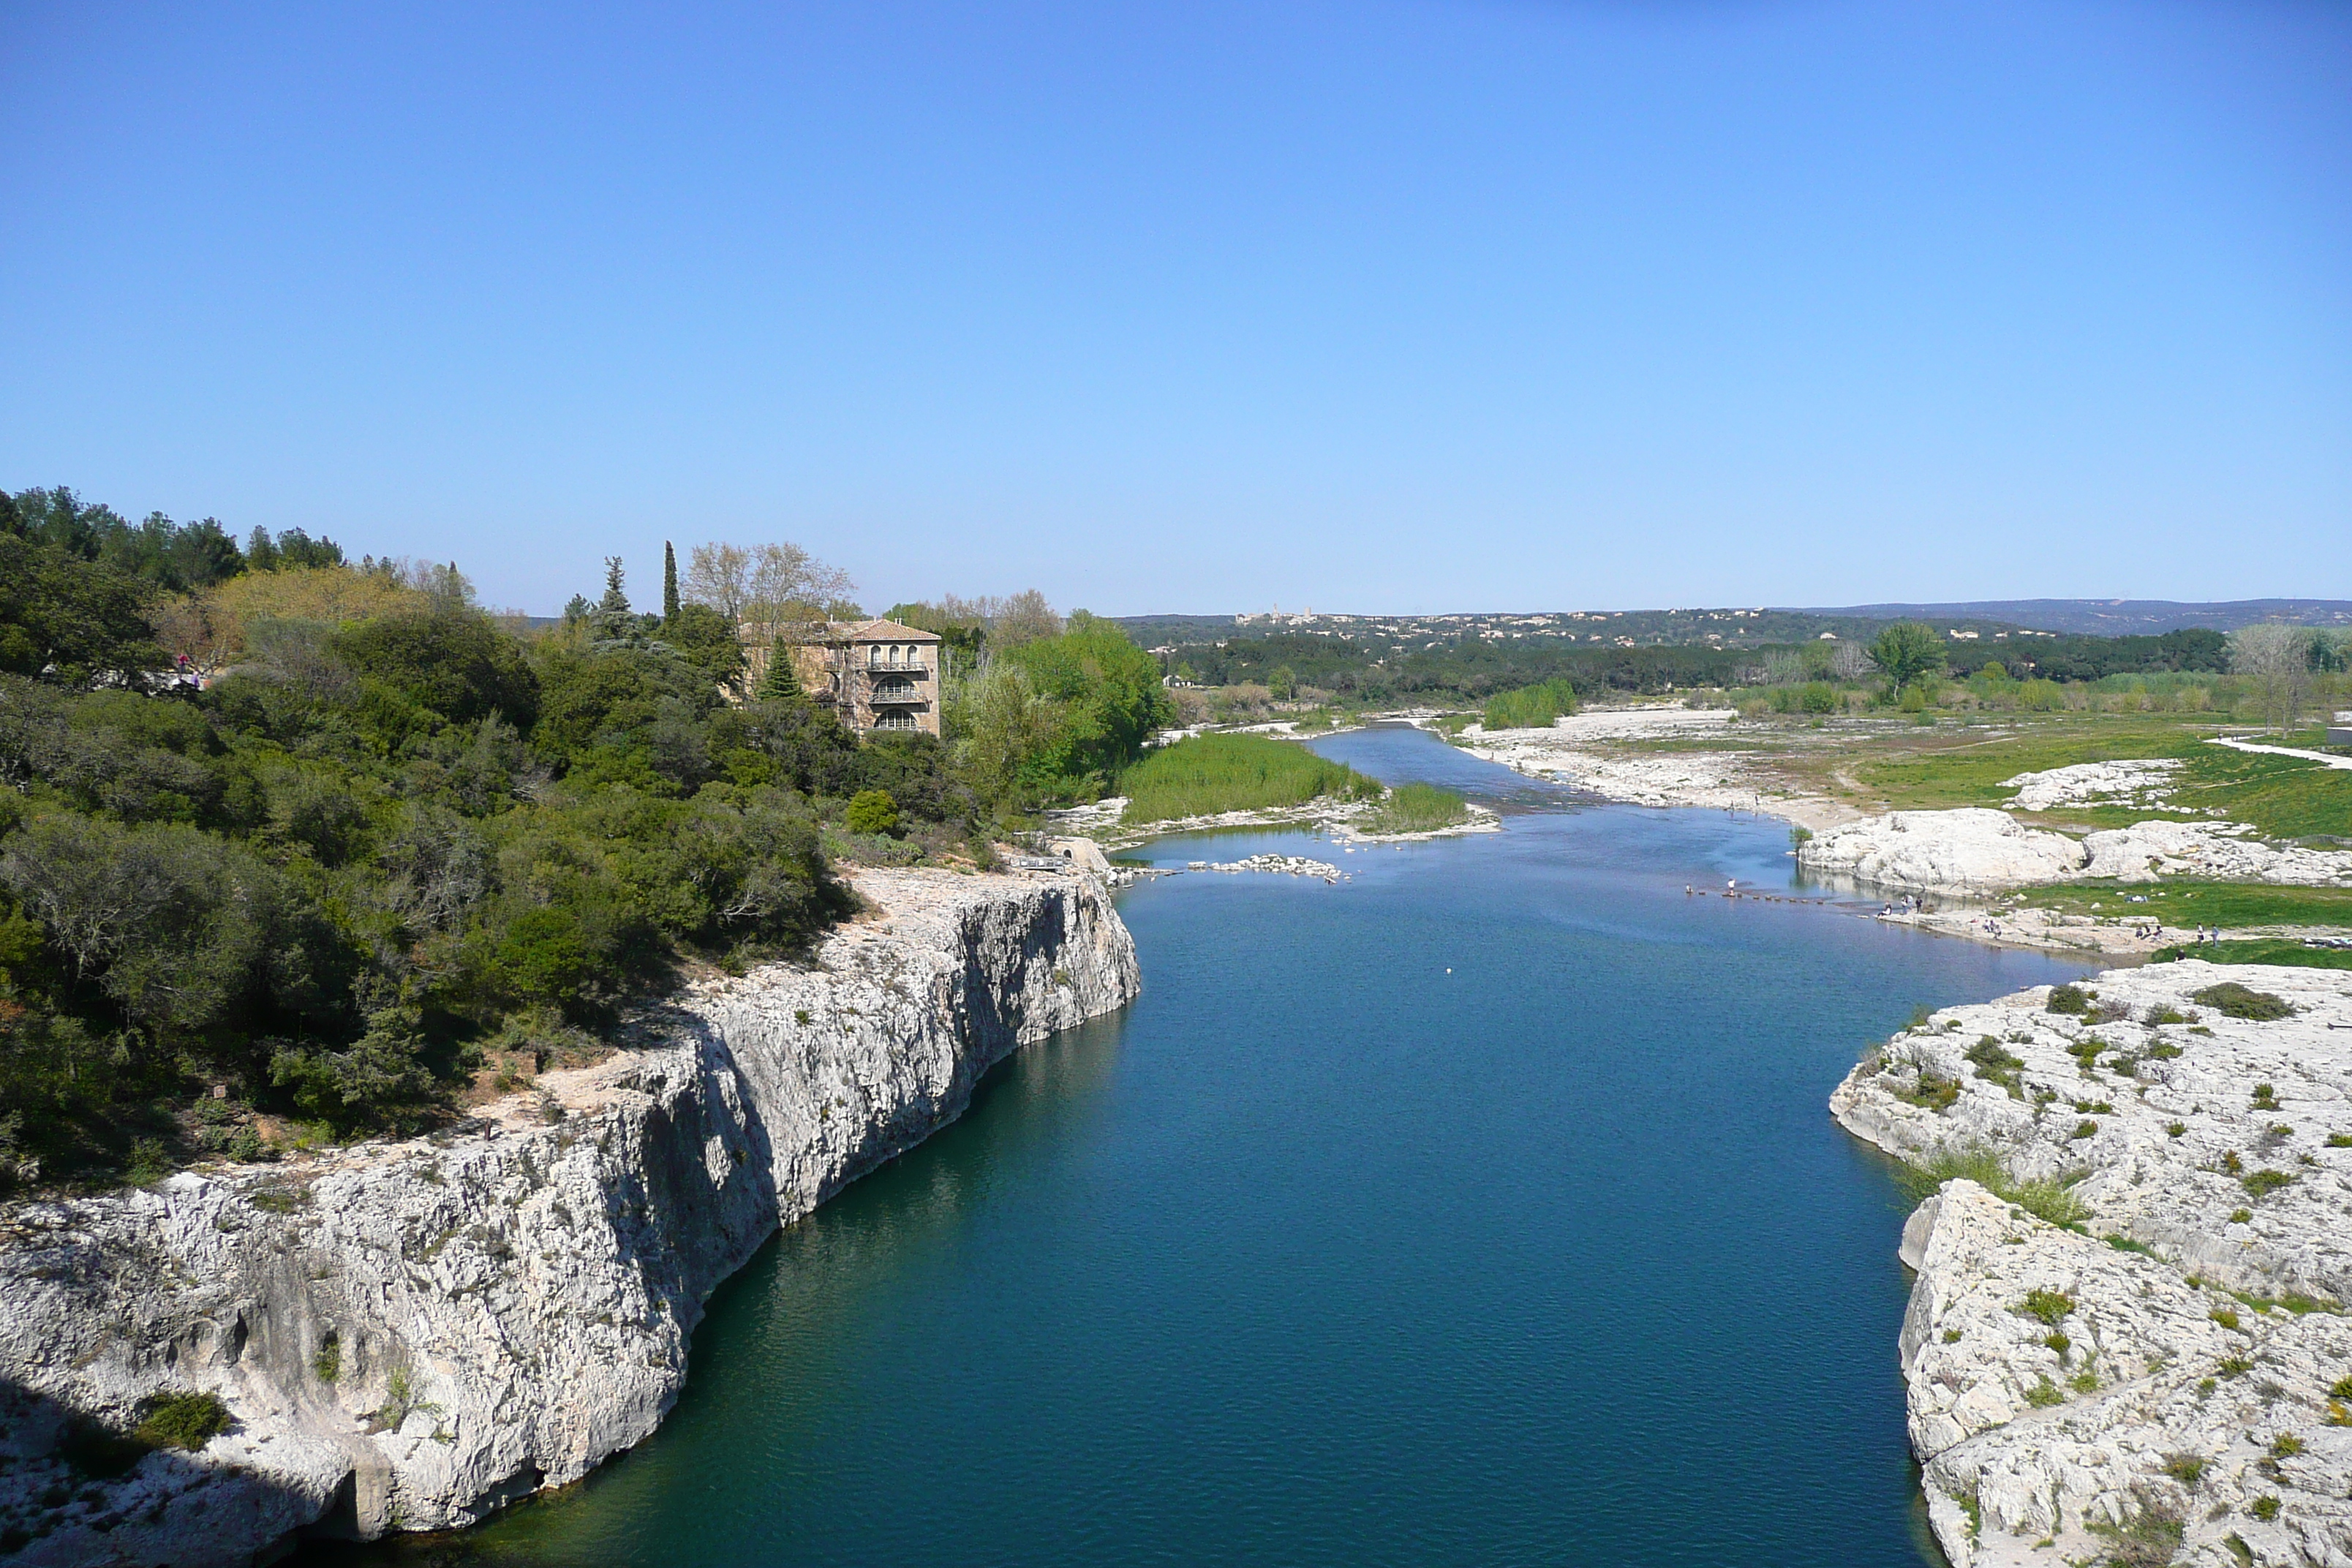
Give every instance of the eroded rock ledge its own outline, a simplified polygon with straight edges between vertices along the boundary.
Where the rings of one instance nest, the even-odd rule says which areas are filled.
[[[1075,875],[968,877],[928,870],[861,874],[858,889],[884,912],[829,936],[813,963],[696,986],[672,1001],[657,1045],[577,1072],[550,1074],[458,1135],[359,1146],[279,1167],[183,1173],[152,1191],[10,1205],[0,1221],[0,1504],[26,1564],[233,1564],[289,1551],[305,1534],[355,1536],[471,1524],[520,1494],[572,1480],[653,1432],[677,1395],[704,1299],[775,1230],[961,1113],[982,1073],[1018,1046],[1124,1005],[1140,987],[1132,940],[1097,881]],[[152,1452],[119,1479],[93,1482],[54,1456],[79,1416],[126,1427],[151,1396],[172,1390],[217,1394],[236,1423],[195,1453]]]
[[[1904,1259],[1918,1270],[1901,1339],[1911,1440],[1923,1464],[1934,1531],[1956,1566],[2107,1562],[2213,1564],[2352,1564],[2352,1321],[2340,1304],[2352,1298],[2352,974],[2186,962],[2099,975],[2085,1015],[2049,1014],[2049,988],[1941,1012],[1865,1058],[1832,1095],[1832,1111],[1846,1128],[1915,1165],[1973,1155],[1984,1179],[2026,1203],[2007,1201],[1973,1179],[1947,1180],[1905,1227]],[[2230,982],[2283,999],[2294,1012],[2266,1022],[2231,1017],[2198,994]]]

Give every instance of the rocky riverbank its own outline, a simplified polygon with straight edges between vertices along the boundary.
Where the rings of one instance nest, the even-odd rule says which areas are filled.
[[[2241,824],[2152,819],[2078,837],[2024,826],[2005,811],[1988,807],[1938,811],[1900,811],[1857,821],[1818,834],[1799,847],[1800,864],[1811,874],[1846,878],[1873,886],[1964,896],[2073,880],[2151,881],[2167,875],[2303,886],[2352,886],[2352,852],[2263,843]]]
[[[1695,806],[1775,816],[1816,831],[1852,820],[1859,814],[1843,804],[1792,789],[1759,774],[1753,752],[1720,744],[1738,732],[1736,710],[1654,706],[1630,709],[1591,710],[1559,719],[1549,729],[1488,731],[1474,722],[1455,742],[1474,755],[1534,777],[1566,784],[1610,800],[1652,806]],[[1628,742],[1651,745],[1696,742],[1688,749],[1644,752],[1612,749]]]
[[[1947,1009],[1866,1056],[1830,1100],[1842,1125],[1915,1166],[1954,1173],[1906,1226],[1904,1258],[1919,1271],[1900,1340],[1912,1441],[1922,1463],[1935,1532],[1957,1568],[2095,1562],[2264,1564],[2352,1563],[2352,977],[2335,971],[2216,966],[2192,961],[2102,973],[2075,997],[2038,987],[1987,1005]]]
[[[568,1483],[653,1432],[677,1395],[704,1299],[774,1231],[961,1113],[982,1073],[1020,1045],[1125,1005],[1140,987],[1132,941],[1097,881],[1074,873],[970,877],[933,871],[870,871],[856,879],[874,913],[826,938],[810,962],[691,986],[649,1024],[644,1046],[578,1072],[551,1073],[465,1126],[424,1140],[365,1144],[266,1167],[214,1167],[105,1197],[14,1204],[0,1213],[0,1551],[26,1564],[231,1564],[268,1558],[307,1538],[464,1526],[539,1487]],[[194,1448],[126,1447],[118,1436],[172,1394],[217,1397],[231,1424]]]

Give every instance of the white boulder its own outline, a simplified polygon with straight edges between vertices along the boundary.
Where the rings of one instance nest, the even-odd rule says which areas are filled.
[[[1799,863],[1809,874],[1839,877],[1878,887],[1939,892],[1965,893],[2060,880],[2082,875],[2085,858],[2082,845],[2062,834],[2026,827],[2004,812],[1985,807],[1940,811],[1900,811],[1832,828],[1801,845]]]

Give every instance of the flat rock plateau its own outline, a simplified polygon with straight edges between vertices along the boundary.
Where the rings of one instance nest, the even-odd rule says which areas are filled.
[[[14,1203],[0,1213],[0,1520],[26,1564],[238,1564],[283,1555],[304,1539],[461,1527],[539,1488],[570,1482],[654,1432],[683,1386],[688,1341],[709,1293],[776,1230],[961,1113],[980,1076],[1019,1046],[1125,1005],[1140,988],[1133,942],[1097,879],[1080,875],[965,876],[936,871],[867,871],[855,879],[872,913],[826,937],[809,962],[687,987],[646,1026],[650,1043],[578,1071],[551,1073],[461,1127],[420,1140],[363,1143],[271,1166],[214,1166],[105,1196]],[[226,1403],[234,1425],[194,1452],[106,1447],[155,1395],[210,1392]]]
[[[2050,987],[1942,1011],[1869,1053],[1831,1096],[1832,1114],[1853,1132],[1943,1181],[1905,1226],[1903,1259],[1918,1271],[1900,1338],[1911,1442],[1922,1464],[1933,1530],[1955,1566],[2065,1563],[2352,1564],[2352,973],[2185,962],[2105,973],[2083,986],[2082,1013],[2049,1012]]]

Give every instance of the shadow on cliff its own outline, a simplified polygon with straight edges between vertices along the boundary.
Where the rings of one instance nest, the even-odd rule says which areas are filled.
[[[0,1560],[25,1568],[59,1568],[100,1562],[157,1568],[202,1568],[277,1561],[309,1541],[355,1536],[358,1521],[352,1476],[325,1497],[277,1483],[247,1468],[187,1451],[141,1429],[121,1413],[79,1410],[12,1379],[0,1378]],[[232,1420],[226,1436],[240,1430]]]

